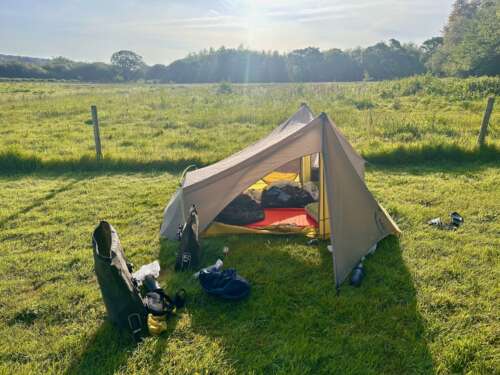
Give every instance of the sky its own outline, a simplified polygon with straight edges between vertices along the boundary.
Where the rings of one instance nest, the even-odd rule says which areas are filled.
[[[112,53],[118,50],[127,49],[138,52],[149,65],[158,63],[167,64],[190,53],[211,47],[236,47],[240,45],[257,50],[277,50],[281,52],[313,46],[323,49],[336,48],[344,49],[371,45],[377,42],[394,38],[404,42],[420,43],[430,37],[439,35],[446,21],[454,0],[287,0],[45,0],[0,0],[0,53],[39,57],[54,57],[61,56],[80,61],[101,61],[108,62]]]

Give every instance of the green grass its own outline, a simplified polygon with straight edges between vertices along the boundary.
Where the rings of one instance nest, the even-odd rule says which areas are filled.
[[[255,373],[329,374],[498,373],[500,366],[499,334],[500,164],[500,111],[494,109],[487,146],[480,150],[475,145],[487,94],[498,89],[500,79],[438,80],[427,78],[366,84],[233,85],[229,93],[221,94],[217,85],[182,86],[142,85],[88,85],[49,83],[0,83],[0,338],[0,373],[132,374]],[[337,297],[333,285],[332,262],[325,243],[309,248],[304,237],[234,236],[203,240],[204,264],[212,264],[226,244],[231,250],[225,264],[236,269],[252,283],[252,292],[248,300],[236,303],[221,302],[204,294],[190,274],[172,272],[177,243],[158,240],[163,208],[175,190],[183,168],[189,164],[206,165],[224,157],[263,136],[297,109],[304,100],[317,112],[326,111],[369,162],[366,178],[370,189],[401,226],[402,237],[384,239],[376,253],[366,261],[367,276],[361,288],[343,285]],[[182,286],[189,292],[188,305],[169,321],[169,332],[136,345],[109,325],[93,271],[90,241],[91,231],[100,219],[107,219],[117,228],[127,255],[136,266],[159,258],[162,266],[161,283],[170,294]],[[427,227],[427,220],[456,210],[464,216],[466,224],[454,233]],[[92,126],[88,125],[91,104],[98,104],[104,157],[101,163],[94,161]]]

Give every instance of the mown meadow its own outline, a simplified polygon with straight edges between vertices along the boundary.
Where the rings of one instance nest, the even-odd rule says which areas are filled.
[[[500,102],[495,105],[485,148],[475,146],[487,96],[500,94],[500,78],[440,79],[425,76],[396,81],[352,84],[208,85],[107,85],[31,82],[0,82],[0,324],[0,373],[130,374],[295,373],[401,374],[496,373],[500,370],[499,325],[500,177]],[[366,177],[368,187],[404,231],[400,238],[386,238],[364,264],[368,275],[359,289],[344,283],[337,297],[333,285],[331,256],[324,243],[308,247],[304,237],[230,236],[203,240],[204,264],[212,264],[222,253],[223,245],[231,248],[224,265],[235,268],[253,284],[249,299],[236,303],[222,302],[204,294],[191,274],[173,272],[177,243],[159,240],[162,210],[177,187],[182,169],[191,164],[202,166],[216,161],[259,139],[295,112],[303,101],[316,113],[326,112],[368,162]],[[161,283],[170,294],[182,286],[188,293],[188,304],[169,321],[169,331],[135,346],[127,335],[118,333],[108,322],[93,270],[90,233],[101,218],[110,221],[118,231],[129,259],[138,266],[159,259],[162,266]],[[443,231],[427,226],[427,220],[439,216],[446,220],[451,211],[459,211],[466,223],[456,231]],[[98,106],[104,159],[96,162],[89,106]]]

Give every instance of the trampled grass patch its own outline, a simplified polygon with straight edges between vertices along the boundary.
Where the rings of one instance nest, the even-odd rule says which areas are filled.
[[[500,217],[499,109],[494,110],[486,148],[475,147],[482,112],[491,82],[450,80],[427,82],[423,79],[363,84],[231,85],[221,93],[217,85],[88,85],[45,83],[0,83],[0,338],[0,373],[110,374],[115,373],[311,373],[392,374],[429,373],[496,373],[500,365],[498,344]],[[232,236],[203,240],[205,265],[213,263],[227,245],[231,252],[224,262],[250,280],[253,288],[249,299],[236,303],[221,302],[204,294],[190,273],[174,273],[173,268],[177,243],[158,240],[163,207],[176,189],[181,171],[190,164],[207,165],[259,139],[295,111],[304,100],[315,112],[326,111],[369,162],[366,177],[368,186],[404,231],[400,238],[388,237],[365,263],[367,276],[360,289],[344,284],[338,297],[333,286],[332,261],[324,243],[310,247],[302,237]],[[100,219],[108,219],[117,229],[129,259],[138,266],[158,258],[162,266],[161,284],[171,293],[182,286],[189,292],[188,304],[169,323],[168,333],[136,346],[109,325],[93,271],[90,234]],[[101,121],[104,161],[94,161],[92,126],[88,126],[90,104],[97,104]],[[430,228],[425,221],[436,216],[444,217],[455,210],[465,217],[465,225],[453,232]],[[481,93],[467,94],[462,88],[476,85]]]

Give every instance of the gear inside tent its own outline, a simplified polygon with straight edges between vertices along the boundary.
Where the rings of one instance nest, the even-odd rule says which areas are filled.
[[[376,201],[364,182],[365,161],[353,148],[328,116],[323,113],[315,117],[307,105],[303,104],[293,116],[273,130],[269,135],[231,156],[207,167],[189,171],[184,175],[180,186],[166,207],[160,233],[163,238],[175,239],[178,226],[184,223],[190,207],[195,206],[199,216],[199,229],[202,236],[254,233],[273,234],[289,234],[296,233],[331,240],[335,278],[337,286],[346,278],[350,271],[372,246],[389,234],[399,234],[400,230],[390,216]]]

